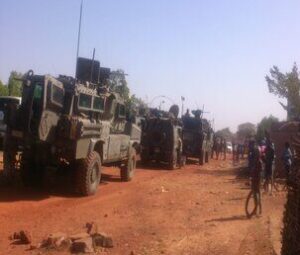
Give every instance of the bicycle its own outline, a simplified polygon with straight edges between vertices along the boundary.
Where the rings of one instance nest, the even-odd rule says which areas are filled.
[[[287,191],[288,189],[287,178],[283,177],[277,172],[275,172],[274,177],[272,179],[272,187],[274,187],[274,189],[278,192]]]
[[[252,178],[251,180],[251,189],[247,197],[245,206],[245,210],[246,214],[249,219],[255,215],[259,215],[257,214],[257,210],[259,210],[259,214],[262,214],[261,194],[260,189],[260,180],[255,183],[254,182]]]

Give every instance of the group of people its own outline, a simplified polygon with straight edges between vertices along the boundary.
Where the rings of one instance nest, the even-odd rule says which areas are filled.
[[[211,157],[213,160],[214,156],[218,161],[218,159],[223,157],[224,161],[226,159],[227,149],[227,144],[226,139],[219,136],[218,136],[214,138],[213,143]]]
[[[259,214],[262,214],[261,193],[260,189],[261,181],[262,176],[265,178],[264,185],[264,189],[266,193],[272,194],[274,173],[275,147],[273,143],[270,138],[266,138],[268,139],[262,141],[261,144],[257,144],[255,140],[251,140],[249,143],[248,161],[251,180],[251,191],[249,195],[253,194],[255,203],[258,206],[255,206],[254,212],[256,216],[259,208]],[[288,142],[286,142],[281,159],[283,160],[284,165],[286,173],[286,177],[289,178],[290,172],[292,164],[293,155],[290,146]],[[247,203],[245,207],[247,208]],[[247,214],[248,212],[246,208]]]
[[[265,178],[264,187],[266,192],[272,192],[272,181],[274,177],[275,153],[275,147],[273,143],[270,138],[267,138],[258,145],[254,139],[249,142],[248,165],[249,165],[250,175],[252,178],[252,185],[258,185],[261,180],[261,176]],[[293,155],[290,146],[289,142],[286,142],[281,159],[283,163],[285,170],[285,175],[288,177],[290,173],[290,169],[292,164]]]
[[[243,159],[246,152],[246,147],[244,144],[233,141],[229,144],[225,138],[220,136],[216,136],[214,139],[212,149],[211,158],[220,159],[226,160],[226,156],[228,152],[233,154],[232,155],[232,160],[235,162],[239,162],[240,159]]]

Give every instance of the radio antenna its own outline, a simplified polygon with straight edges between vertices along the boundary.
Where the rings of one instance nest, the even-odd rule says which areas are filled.
[[[77,66],[79,54],[80,38],[81,32],[81,28],[82,12],[83,4],[83,0],[81,0],[80,10],[79,23],[78,31],[77,46],[76,62],[75,78],[76,78],[77,72]]]
[[[91,67],[91,76],[90,80],[92,83],[93,79],[93,75],[94,65],[95,51],[95,47],[93,50],[92,64]]]

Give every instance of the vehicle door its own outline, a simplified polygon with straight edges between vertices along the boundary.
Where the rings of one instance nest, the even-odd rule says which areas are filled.
[[[38,130],[39,139],[43,141],[52,142],[55,140],[55,136],[56,128],[57,124],[63,109],[65,91],[62,82],[61,82],[50,76],[45,76],[45,88],[43,91],[43,98],[44,96],[43,105],[43,109],[40,120]]]

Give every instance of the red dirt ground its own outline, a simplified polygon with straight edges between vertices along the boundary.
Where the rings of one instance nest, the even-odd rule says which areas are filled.
[[[12,245],[8,238],[14,231],[27,230],[32,234],[34,243],[38,243],[49,234],[55,232],[63,232],[69,234],[81,232],[86,222],[96,221],[100,230],[112,236],[115,248],[98,250],[96,254],[138,254],[142,255],[171,254],[203,255],[211,254],[234,255],[255,255],[279,254],[280,248],[280,237],[281,219],[285,197],[285,193],[277,193],[273,196],[263,196],[263,217],[248,220],[245,216],[244,207],[246,195],[249,191],[239,166],[232,167],[232,161],[213,161],[209,164],[202,166],[195,164],[187,165],[184,169],[171,171],[159,169],[137,169],[133,182],[123,183],[119,181],[117,169],[110,168],[105,170],[109,175],[100,186],[97,195],[89,197],[75,197],[70,194],[50,193],[25,190],[21,188],[0,188],[0,254],[39,254],[39,251],[27,251],[28,245]],[[57,252],[47,252],[47,254],[57,254]]]

